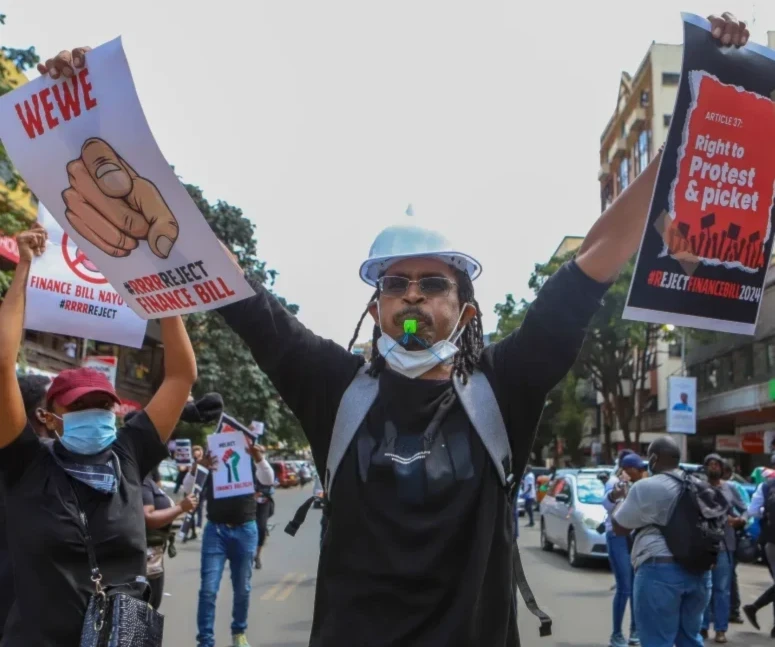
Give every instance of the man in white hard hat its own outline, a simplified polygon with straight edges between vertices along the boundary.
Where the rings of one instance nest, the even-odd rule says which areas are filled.
[[[306,329],[264,286],[256,285],[256,296],[220,309],[226,321],[247,343],[253,355],[302,424],[318,466],[325,466],[328,524],[320,556],[310,647],[482,647],[518,646],[516,583],[525,584],[513,536],[512,498],[515,476],[524,472],[548,391],[569,371],[577,356],[588,324],[606,290],[639,247],[661,155],[657,156],[592,227],[575,257],[545,283],[519,330],[484,348],[480,311],[472,287],[482,268],[475,259],[449,244],[440,234],[409,225],[388,228],[378,236],[359,274],[375,290],[350,342],[356,341],[362,321],[370,315],[374,322],[371,363]],[[727,14],[713,20],[724,45],[747,37],[746,27]],[[541,620],[544,635],[550,623],[527,595],[528,606]],[[505,455],[498,430],[508,436]],[[289,526],[291,533],[303,519],[302,513]]]

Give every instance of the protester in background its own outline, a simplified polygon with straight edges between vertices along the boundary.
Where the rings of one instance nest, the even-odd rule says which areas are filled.
[[[8,525],[15,529],[7,536],[15,573],[17,601],[6,625],[3,647],[48,647],[79,644],[86,607],[94,590],[79,509],[86,519],[105,587],[125,586],[127,594],[147,595],[145,537],[141,485],[146,474],[168,454],[166,443],[173,430],[196,377],[196,360],[181,317],[161,319],[165,374],[160,387],[143,412],[137,415],[127,427],[117,430],[114,406],[121,403],[112,385],[101,372],[85,368],[63,371],[53,380],[48,391],[43,416],[47,429],[59,438],[54,442],[42,443],[28,420],[16,373],[16,361],[22,340],[25,305],[25,291],[32,259],[45,251],[47,235],[39,224],[17,236],[20,259],[11,285],[0,308],[0,474],[5,487]]]
[[[526,468],[522,481],[522,495],[524,500],[525,510],[528,516],[529,522],[526,527],[534,527],[534,510],[536,495],[536,486],[535,475],[530,464]]]
[[[726,530],[724,550],[719,553],[715,566],[711,571],[712,595],[706,606],[703,619],[701,634],[706,639],[711,622],[715,627],[715,643],[727,643],[726,633],[728,629],[730,609],[730,598],[733,556],[736,546],[736,529],[745,527],[745,520],[739,516],[745,509],[742,502],[732,488],[722,481],[724,461],[717,453],[707,455],[703,463],[709,484],[721,492],[727,501],[729,518]]]
[[[173,522],[181,515],[196,509],[198,502],[196,497],[191,495],[186,496],[177,504],[161,489],[161,476],[157,466],[143,481],[142,492],[146,529],[147,551],[147,576],[151,589],[150,604],[158,610],[162,602],[164,586],[164,553],[170,550],[170,557],[174,557],[174,535],[172,529]]]
[[[199,647],[214,647],[216,600],[226,562],[229,562],[233,592],[233,601],[231,630],[233,647],[250,647],[247,638],[248,616],[253,566],[258,547],[258,530],[256,520],[256,503],[254,493],[224,498],[214,498],[212,471],[219,469],[217,458],[209,454],[202,460],[202,465],[211,470],[204,488],[207,502],[207,521],[202,537],[201,566],[201,581],[197,617],[198,630],[197,641]],[[261,485],[274,485],[274,472],[264,456],[264,448],[259,445],[250,445],[249,450],[254,467],[255,477]]]
[[[644,459],[626,449],[630,453],[620,454],[619,472],[627,475],[627,481],[618,480],[606,494],[603,501],[603,506],[609,514],[609,518],[606,523],[606,540],[609,562],[615,578],[615,592],[613,600],[613,631],[609,643],[610,647],[636,646],[640,644],[637,631],[637,625],[633,609],[632,596],[634,573],[631,561],[631,537],[616,535],[611,524],[610,515],[618,503],[626,497],[630,484],[636,483],[644,476],[645,470]],[[622,625],[628,601],[630,603],[631,615],[629,641],[624,637]]]
[[[653,476],[641,480],[632,486],[624,500],[612,513],[612,524],[617,535],[626,536],[636,530],[632,551],[632,562],[635,572],[633,595],[633,607],[642,647],[701,647],[700,630],[711,584],[709,571],[695,576],[676,562],[660,529],[669,523],[681,493],[683,472],[679,467],[681,450],[672,438],[666,436],[653,441],[648,450],[648,465]],[[674,474],[678,480],[668,475]]]
[[[258,530],[258,546],[255,558],[255,569],[262,569],[261,555],[267,539],[269,535],[269,519],[274,513],[274,471],[270,464],[266,462],[271,472],[271,483],[268,483],[270,476],[269,471],[260,463],[256,466],[255,477],[256,518]],[[260,469],[263,473],[263,482],[257,477]],[[265,455],[265,447],[258,445],[262,455]]]
[[[739,590],[737,571],[737,561],[735,554],[731,554],[733,570],[731,580],[731,589],[730,593],[731,597],[729,623],[740,624],[744,623],[741,613],[741,600]],[[725,460],[723,470],[724,472],[723,479],[726,484],[736,492],[738,507],[741,513],[747,510],[750,504],[750,497],[747,491],[733,477],[733,470],[729,461]]]
[[[761,527],[760,540],[763,545],[764,555],[772,577],[775,581],[775,477],[771,477],[759,484],[751,499],[746,516],[761,520]],[[757,617],[758,611],[771,604],[775,613],[775,584],[772,584],[754,603],[743,606],[743,612],[753,626],[758,630],[760,629]],[[775,467],[775,453],[770,457],[770,465]],[[775,623],[770,634],[775,639]]]

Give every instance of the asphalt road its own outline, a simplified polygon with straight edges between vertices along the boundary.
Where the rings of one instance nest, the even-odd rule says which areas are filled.
[[[296,537],[292,538],[283,532],[285,524],[312,490],[308,485],[304,490],[297,489],[279,491],[276,497],[277,509],[272,521],[277,524],[264,552],[263,569],[254,573],[248,636],[253,647],[308,647],[319,549],[320,511],[312,510]],[[522,644],[540,647],[607,647],[611,629],[611,604],[613,579],[605,562],[582,569],[572,569],[561,552],[545,553],[540,550],[537,530],[524,528],[521,532],[520,545],[528,578],[539,603],[554,619],[553,637],[538,639],[538,621],[521,605],[519,619]],[[196,646],[196,613],[199,582],[199,542],[195,541],[179,547],[179,555],[167,563],[166,594],[161,610],[165,615],[165,645]],[[729,634],[730,644],[756,647],[775,644],[769,636],[771,612],[764,610],[758,616],[764,631],[758,632],[748,625],[732,626]],[[229,647],[230,639],[231,587],[227,570],[224,575],[217,606],[216,633],[218,647]],[[769,582],[769,575],[764,567],[741,566],[739,572],[744,603],[753,600]]]

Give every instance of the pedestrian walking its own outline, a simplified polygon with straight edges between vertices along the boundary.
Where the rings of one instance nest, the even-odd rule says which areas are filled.
[[[215,647],[215,624],[216,600],[226,563],[229,563],[233,595],[231,634],[233,647],[249,647],[247,634],[252,572],[258,548],[259,538],[256,517],[256,502],[254,493],[218,499],[214,495],[212,471],[219,469],[217,458],[207,455],[201,463],[211,471],[204,488],[207,505],[207,520],[202,537],[200,583],[197,617],[198,632],[197,639],[198,647]],[[256,480],[263,485],[272,485],[274,481],[274,472],[264,456],[264,448],[258,445],[250,445],[249,450]]]
[[[728,487],[732,488],[735,498],[735,502],[738,512],[746,516],[746,512],[750,504],[750,496],[742,486],[733,477],[733,470],[729,461],[725,460],[723,478]],[[741,596],[740,598],[737,570],[737,562],[736,553],[731,554],[732,562],[731,593],[730,612],[729,623],[742,624],[744,621],[741,614]]]
[[[609,514],[606,524],[606,541],[609,561],[615,580],[615,592],[613,600],[613,629],[608,647],[636,646],[640,644],[632,601],[634,573],[631,561],[631,537],[618,535],[614,532],[610,516],[616,505],[625,498],[631,484],[637,483],[645,474],[645,462],[640,456],[628,450],[627,454],[620,454],[619,471],[626,474],[627,481],[617,479],[612,488],[608,489],[604,498],[603,506]],[[629,639],[625,638],[623,631],[623,621],[628,601],[631,609]]]
[[[175,554],[172,524],[180,516],[191,512],[197,508],[198,501],[195,496],[185,495],[177,505],[161,488],[161,476],[157,466],[144,480],[142,486],[143,507],[145,517],[147,549],[147,576],[151,590],[149,602],[156,611],[160,608],[163,596],[165,578],[164,573],[165,553],[171,551],[170,558]]]
[[[763,544],[764,554],[771,575],[775,581],[775,477],[771,476],[766,480],[762,481],[758,486],[752,497],[747,513],[748,517],[761,520],[761,527],[760,540]],[[754,602],[743,607],[743,612],[751,624],[758,630],[761,628],[756,613],[767,606],[772,605],[775,613],[775,583],[764,591]],[[770,458],[770,466],[775,470],[775,453]],[[771,637],[775,638],[775,623],[771,630]]]
[[[727,522],[725,529],[724,545],[711,572],[712,592],[704,613],[701,635],[707,639],[711,622],[715,627],[715,643],[727,643],[726,633],[728,628],[731,605],[731,582],[733,567],[733,557],[736,547],[736,530],[745,527],[745,519],[737,516],[744,511],[743,503],[728,485],[722,481],[724,460],[717,453],[707,455],[703,463],[710,486],[718,490],[727,502]]]
[[[153,467],[168,455],[166,443],[173,430],[196,377],[196,361],[181,317],[161,319],[165,374],[157,392],[146,407],[126,426],[118,430],[113,407],[121,402],[103,372],[85,368],[63,371],[53,380],[45,398],[45,408],[35,414],[57,440],[42,441],[29,422],[17,380],[15,367],[23,332],[25,291],[33,257],[44,253],[47,233],[37,224],[31,230],[17,235],[20,261],[0,309],[0,471],[5,493],[9,549],[16,577],[15,604],[4,630],[3,647],[67,647],[80,644],[87,607],[96,590],[86,546],[91,544],[102,579],[100,584],[110,593],[120,588],[125,593],[142,599],[147,595],[145,526],[140,484]]]
[[[536,481],[535,476],[530,465],[528,465],[522,480],[522,494],[524,501],[525,510],[529,520],[528,527],[534,527],[534,511],[536,496]]]

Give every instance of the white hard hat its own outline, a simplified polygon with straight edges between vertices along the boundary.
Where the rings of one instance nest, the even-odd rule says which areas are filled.
[[[413,225],[396,225],[388,227],[378,234],[371,247],[368,259],[361,265],[360,274],[363,281],[372,286],[376,286],[380,275],[393,263],[404,258],[435,257],[453,267],[467,273],[473,281],[481,274],[481,264],[469,255],[457,251],[441,233]]]

